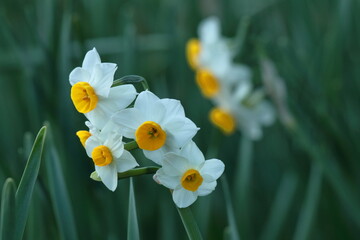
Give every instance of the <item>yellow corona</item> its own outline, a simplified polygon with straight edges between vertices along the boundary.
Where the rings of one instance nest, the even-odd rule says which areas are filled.
[[[160,148],[165,144],[166,138],[166,132],[162,129],[160,125],[152,121],[146,121],[138,127],[135,133],[136,141],[139,147],[140,148],[146,150],[152,151],[156,150]]]
[[[194,169],[189,169],[191,170],[187,170],[183,175],[181,179],[181,183],[184,189],[195,192],[203,182],[203,178],[198,171]]]
[[[87,113],[95,109],[98,102],[98,97],[95,92],[93,88],[89,83],[85,82],[79,82],[75,84],[74,84],[71,89],[71,98],[75,107],[79,113]]]

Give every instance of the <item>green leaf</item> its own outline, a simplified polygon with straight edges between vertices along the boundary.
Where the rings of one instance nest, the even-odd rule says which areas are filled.
[[[222,186],[223,189],[226,206],[227,216],[229,225],[228,228],[228,233],[230,237],[230,239],[235,240],[239,240],[240,238],[238,231],[235,217],[234,212],[233,206],[230,193],[229,187],[225,174],[223,174],[223,175],[220,179]]]
[[[0,227],[0,240],[9,240],[13,239],[14,235],[15,217],[15,198],[16,186],[14,180],[10,178],[8,178],[5,182],[3,187],[2,194],[1,204]]]
[[[286,218],[290,211],[289,210],[293,201],[296,191],[298,180],[297,176],[293,173],[286,173],[283,178],[277,191],[268,219],[266,223],[260,239],[267,240],[278,239],[280,232],[282,228],[286,222]]]
[[[190,240],[197,240],[202,239],[202,237],[196,222],[191,210],[190,207],[183,208],[179,208],[177,207],[178,212],[180,216],[185,229]]]
[[[49,132],[49,143],[46,149],[46,170],[48,179],[50,194],[51,199],[55,214],[56,219],[60,233],[63,239],[73,240],[78,239],[77,234],[73,213],[67,189],[65,182],[58,152],[54,146],[53,141],[53,137],[50,130]],[[48,129],[51,130],[51,128]]]
[[[136,206],[134,191],[133,184],[133,180],[134,179],[130,178],[129,196],[129,200],[128,219],[128,229],[127,239],[132,240],[136,240],[140,239],[139,234],[139,230],[137,217]]]
[[[309,239],[310,234],[312,225],[314,221],[315,216],[317,207],[319,203],[320,194],[321,192],[322,178],[322,169],[321,165],[317,162],[313,162],[309,181],[308,185],[306,198],[302,207],[298,221],[294,238],[296,240],[304,240]]]
[[[16,221],[15,230],[15,239],[22,239],[28,215],[29,207],[34,187],[38,174],[40,166],[43,149],[46,133],[46,128],[44,125],[40,130],[35,140],[28,160],[15,196],[16,207],[15,216]]]

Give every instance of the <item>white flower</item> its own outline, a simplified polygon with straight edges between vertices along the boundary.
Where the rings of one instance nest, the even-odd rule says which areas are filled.
[[[252,85],[249,79],[244,79],[237,82],[237,86],[232,89],[227,88],[223,88],[221,92],[213,99],[215,104],[217,107],[212,110],[210,114],[210,118],[212,122],[226,133],[229,134],[233,133],[236,128],[240,130],[252,140],[259,140],[262,136],[261,126],[267,126],[273,123],[275,119],[275,113],[272,105],[264,99],[264,94],[262,90],[252,91]]]
[[[175,203],[179,208],[184,208],[189,206],[196,201],[198,196],[204,196],[210,194],[215,188],[217,184],[216,180],[221,176],[224,170],[224,166],[223,162],[217,159],[211,159],[206,161],[202,153],[193,141],[191,141],[177,153],[168,153],[163,156],[163,165],[154,176],[154,180],[159,183],[170,189],[173,189],[172,195]]]
[[[77,110],[82,113],[91,121],[93,125],[100,129],[104,127],[111,115],[115,112],[125,108],[135,99],[137,93],[133,85],[122,85],[111,88],[113,82],[114,74],[117,68],[116,64],[112,63],[102,63],[95,48],[92,50],[88,51],[82,63],[82,67],[77,67],[70,73],[69,80],[72,86],[71,91],[71,98]]]
[[[170,151],[174,151],[182,147],[191,140],[198,130],[195,124],[189,119],[185,117],[184,109],[178,100],[170,99],[160,99],[155,95],[149,91],[143,91],[138,96],[134,104],[134,108],[130,108],[122,110],[113,116],[112,120],[121,128],[123,136],[128,138],[135,139],[140,149],[143,149],[145,156],[156,163],[162,165],[161,156]]]
[[[122,141],[122,137],[114,127],[110,121],[101,131],[99,134],[90,136],[86,141],[85,146],[86,151],[88,156],[92,159],[95,165],[95,169],[97,173],[106,187],[112,191],[116,189],[118,181],[117,172],[123,172],[135,168],[138,164],[133,156],[128,151],[124,149],[124,145]]]

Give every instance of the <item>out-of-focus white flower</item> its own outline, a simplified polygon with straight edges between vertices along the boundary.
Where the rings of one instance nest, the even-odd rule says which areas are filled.
[[[133,108],[124,109],[115,114],[111,120],[120,127],[123,135],[128,138],[135,139],[140,149],[143,149],[145,156],[156,163],[162,165],[162,156],[169,151],[175,151],[183,146],[190,141],[199,129],[191,120],[185,117],[184,109],[178,100],[170,99],[160,99],[155,95],[149,91],[143,91],[138,95]]]
[[[264,96],[262,90],[252,91],[252,83],[248,79],[244,79],[239,81],[236,87],[231,89],[229,88],[223,88],[222,90],[213,100],[216,107],[211,110],[210,117],[211,122],[222,130],[226,134],[232,134],[237,128],[239,130],[253,140],[257,140],[262,137],[262,133],[261,126],[267,126],[273,123],[275,116],[274,110],[271,104],[263,98]]]
[[[211,98],[217,95],[223,84],[227,84],[228,80],[231,80],[232,72],[235,69],[232,60],[233,56],[229,47],[228,40],[222,37],[220,31],[220,23],[218,17],[209,17],[200,23],[198,31],[199,39],[189,39],[187,46],[187,58],[190,65],[196,72],[196,81],[202,93],[206,97]]]
[[[112,63],[102,63],[100,57],[95,48],[89,51],[88,51],[83,60],[82,67],[77,67],[70,73],[69,80],[72,86],[71,91],[71,98],[75,107],[80,113],[84,113],[86,117],[90,120],[93,125],[100,129],[104,127],[111,115],[115,112],[125,108],[135,99],[137,93],[133,85],[128,84],[111,88],[113,81],[114,74],[117,68],[116,64]]]
[[[168,153],[163,156],[163,165],[154,176],[154,180],[168,188],[173,190],[172,194],[175,204],[180,208],[184,208],[189,206],[196,201],[198,196],[204,196],[210,194],[215,188],[217,184],[216,180],[221,176],[224,170],[224,166],[223,162],[217,159],[211,159],[206,161],[202,153],[193,141],[191,141],[176,153]]]
[[[133,156],[128,151],[124,149],[124,145],[122,141],[122,137],[117,130],[117,128],[114,129],[112,124],[110,121],[98,134],[90,136],[86,141],[85,146],[86,151],[88,156],[92,159],[95,165],[95,170],[102,181],[106,187],[112,191],[116,189],[118,181],[117,174],[119,172],[124,172],[131,169],[135,168],[138,164]]]

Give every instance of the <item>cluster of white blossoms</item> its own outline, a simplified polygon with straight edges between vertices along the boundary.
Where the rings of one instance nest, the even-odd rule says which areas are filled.
[[[86,124],[89,130],[78,131],[77,135],[86,150],[87,154],[93,161],[97,175],[109,190],[115,191],[118,181],[118,173],[122,173],[140,166],[130,152],[125,149],[123,137],[134,140],[138,148],[142,149],[145,156],[160,166],[154,177],[154,181],[172,190],[174,203],[181,208],[188,207],[200,196],[208,195],[216,188],[216,181],[224,171],[224,163],[217,159],[205,160],[203,154],[192,140],[199,129],[186,115],[180,101],[166,98],[161,99],[151,92],[147,90],[138,93],[132,84],[125,84],[113,87],[115,73],[117,66],[113,63],[102,63],[95,48],[86,54],[82,66],[74,69],[70,74],[71,98],[77,111],[84,114],[88,120]],[[134,106],[129,106],[132,102]]]
[[[209,17],[200,23],[198,31],[199,39],[189,39],[186,51],[189,64],[196,72],[196,82],[200,89],[204,97],[211,99],[215,106],[210,112],[209,116],[212,123],[221,129],[225,134],[230,135],[237,129],[254,141],[262,137],[262,126],[270,125],[274,122],[275,116],[272,105],[264,99],[264,91],[261,89],[254,89],[251,81],[252,75],[251,71],[247,66],[240,64],[234,63],[234,52],[230,45],[230,40],[221,36],[219,19],[215,17]]]

